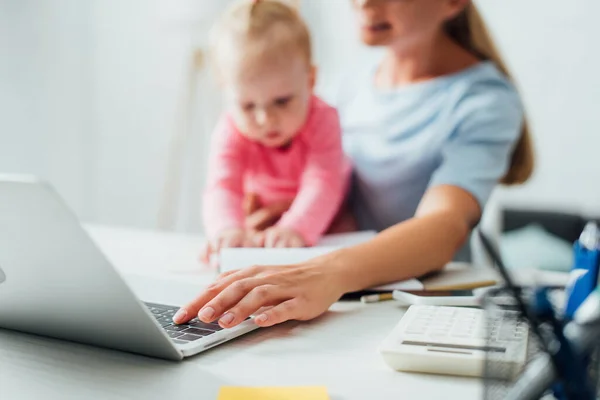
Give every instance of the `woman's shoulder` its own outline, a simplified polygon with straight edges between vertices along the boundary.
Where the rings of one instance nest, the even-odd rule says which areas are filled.
[[[450,100],[449,105],[452,114],[459,122],[467,118],[484,119],[488,118],[512,120],[521,120],[523,112],[523,105],[519,94],[515,86],[511,81],[493,62],[485,61],[458,74],[451,79],[448,88]]]
[[[450,121],[450,126],[453,126],[451,138],[456,138],[457,135],[469,140],[478,137],[494,140],[501,138],[515,138],[519,135],[524,116],[524,111],[521,99],[515,86],[508,77],[491,62],[483,62],[469,71],[465,71],[449,85],[450,99],[447,103]]]
[[[461,103],[468,102],[496,102],[500,104],[512,105],[521,107],[519,94],[513,82],[491,61],[485,61],[456,74],[450,81],[449,89],[454,95],[457,101]]]

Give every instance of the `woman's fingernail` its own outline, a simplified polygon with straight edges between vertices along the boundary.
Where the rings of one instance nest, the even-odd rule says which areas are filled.
[[[187,316],[187,310],[183,309],[179,309],[175,315],[174,314],[173,321],[176,323],[182,322]]]
[[[235,316],[231,313],[226,313],[220,320],[220,322],[224,325],[228,325],[232,323],[235,318]]]
[[[255,322],[262,323],[266,322],[268,320],[268,316],[265,314],[261,314],[255,318]]]
[[[199,319],[200,319],[206,322],[210,320],[214,317],[215,313],[215,310],[211,307],[205,307],[198,315]]]

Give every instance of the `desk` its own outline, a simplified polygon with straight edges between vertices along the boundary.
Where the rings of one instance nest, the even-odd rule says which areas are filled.
[[[215,400],[222,385],[326,385],[333,400],[452,399],[480,399],[482,392],[477,379],[401,373],[390,370],[376,351],[378,345],[396,324],[403,311],[391,302],[369,305],[355,303],[339,303],[332,306],[331,311],[320,318],[306,323],[290,322],[266,329],[261,329],[179,363],[165,361],[24,334],[0,330],[0,400],[57,399],[199,399]],[[195,260],[203,241],[200,237],[101,227],[88,227],[89,232],[130,283],[136,292],[147,300],[181,303],[189,298],[212,279],[213,273],[201,268]]]

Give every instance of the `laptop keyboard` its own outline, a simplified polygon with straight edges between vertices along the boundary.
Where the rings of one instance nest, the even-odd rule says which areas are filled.
[[[195,318],[184,324],[177,325],[173,323],[172,319],[179,307],[168,306],[164,305],[149,303],[145,303],[158,322],[167,333],[169,337],[177,343],[186,343],[193,342],[204,337],[211,335],[223,329],[216,323],[205,323]]]

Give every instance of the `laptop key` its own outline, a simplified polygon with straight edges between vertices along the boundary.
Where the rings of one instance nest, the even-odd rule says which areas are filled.
[[[204,329],[190,328],[183,331],[186,334],[192,334],[202,336],[207,336],[212,334],[216,332],[208,330],[206,330]]]
[[[176,339],[190,342],[192,341],[195,341],[202,338],[202,336],[200,336],[189,334],[185,334],[182,336],[180,336]]]
[[[199,321],[195,321],[197,322],[189,322],[188,325],[195,328],[206,329],[206,330],[217,331],[223,330],[223,328],[217,324],[210,323],[206,323]]]
[[[170,331],[171,332],[167,332],[169,337],[175,339],[173,338],[177,338],[183,335],[184,334],[180,332],[176,332]]]
[[[188,327],[181,325],[172,325],[164,327],[165,330],[170,331],[182,331],[188,329]]]
[[[166,310],[175,308],[176,307],[166,305],[151,303],[145,303],[146,307],[150,308],[151,309],[161,309]]]

